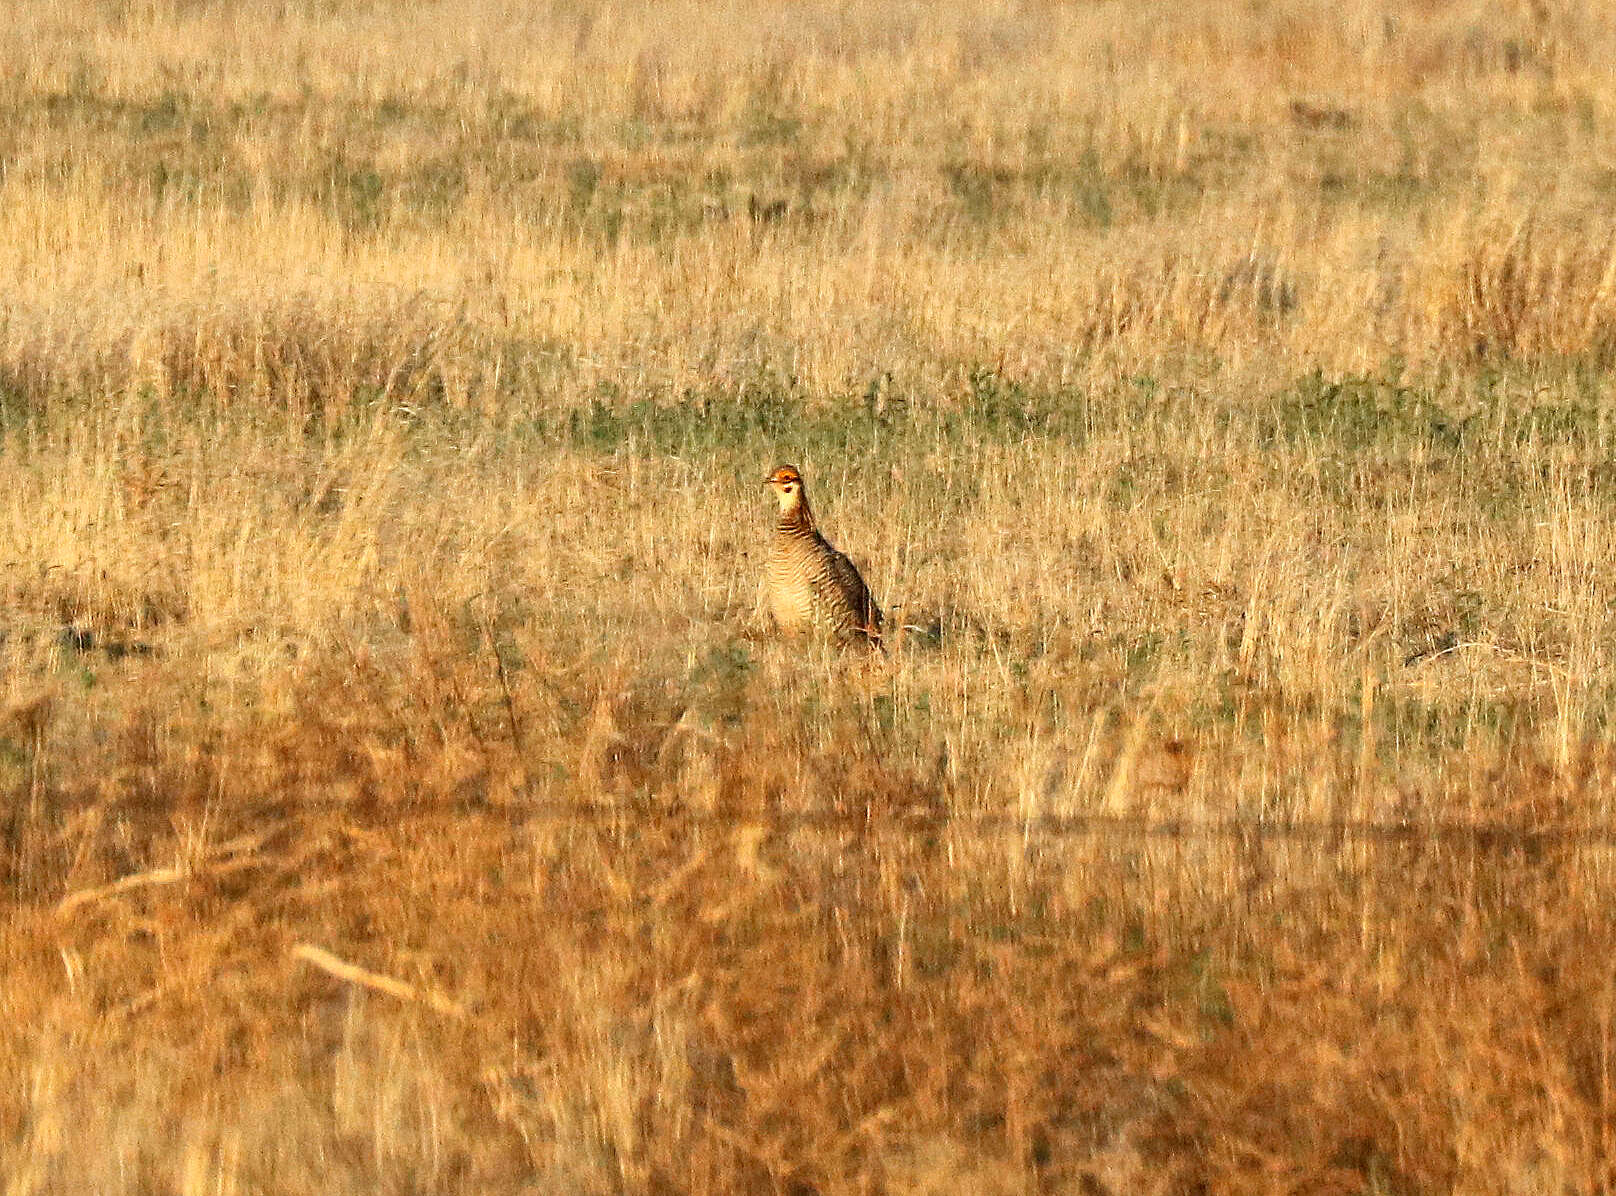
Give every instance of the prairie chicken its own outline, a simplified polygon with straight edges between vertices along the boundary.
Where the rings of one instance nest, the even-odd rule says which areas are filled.
[[[790,465],[779,467],[764,480],[779,500],[780,513],[763,580],[767,607],[777,627],[791,633],[819,631],[841,642],[861,641],[879,647],[882,619],[880,610],[852,561],[833,547],[817,530],[799,471]]]

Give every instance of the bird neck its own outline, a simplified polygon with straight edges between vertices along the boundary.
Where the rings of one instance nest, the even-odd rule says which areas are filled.
[[[812,532],[815,526],[812,513],[805,494],[799,491],[789,502],[782,506],[777,527],[780,531],[798,534]]]

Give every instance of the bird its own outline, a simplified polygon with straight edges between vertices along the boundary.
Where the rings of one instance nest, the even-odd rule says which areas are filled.
[[[776,627],[787,633],[821,633],[840,643],[863,643],[875,649],[881,646],[882,612],[853,562],[829,543],[816,527],[801,473],[795,466],[781,465],[764,478],[764,484],[773,489],[779,503],[779,516],[763,579],[764,601]]]

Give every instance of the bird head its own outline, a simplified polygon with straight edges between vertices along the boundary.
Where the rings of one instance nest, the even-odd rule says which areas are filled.
[[[775,492],[782,510],[788,509],[798,502],[803,490],[803,480],[795,466],[783,465],[776,469],[764,480],[764,484],[772,488]]]

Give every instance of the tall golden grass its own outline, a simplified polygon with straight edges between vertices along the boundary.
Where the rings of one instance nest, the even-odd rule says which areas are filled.
[[[7,1192],[1587,1192],[1612,1188],[1616,753],[1611,752],[1616,197],[1616,32],[1593,3],[925,4],[88,3],[9,4],[0,25],[0,831],[0,1171]],[[782,459],[804,467],[823,520],[903,628],[876,664],[774,642],[751,622],[769,505],[758,482]]]

